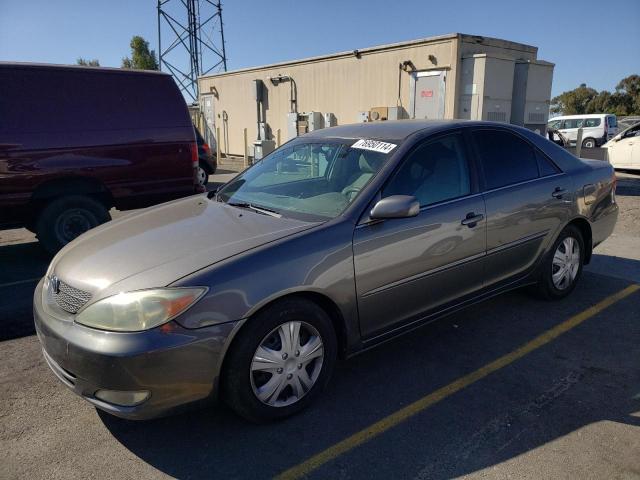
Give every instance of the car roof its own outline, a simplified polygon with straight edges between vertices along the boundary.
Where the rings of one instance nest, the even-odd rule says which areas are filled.
[[[434,132],[454,128],[461,125],[480,124],[492,124],[499,125],[492,122],[472,122],[464,120],[398,120],[394,121],[386,121],[370,122],[349,124],[317,130],[306,134],[304,137],[309,138],[340,138],[351,139],[370,138],[375,139],[400,141],[417,132],[430,131]]]
[[[82,71],[124,74],[147,75],[154,75],[169,76],[169,74],[161,71],[130,69],[111,67],[99,67],[79,65],[53,64],[28,62],[14,62],[0,61],[0,69],[36,69],[48,71]]]
[[[307,133],[301,138],[372,139],[396,141],[400,142],[416,132],[435,133],[450,130],[461,127],[493,127],[510,129],[516,131],[523,130],[515,125],[501,122],[463,120],[457,119],[449,120],[412,120],[381,121],[349,124],[334,127],[326,128]]]

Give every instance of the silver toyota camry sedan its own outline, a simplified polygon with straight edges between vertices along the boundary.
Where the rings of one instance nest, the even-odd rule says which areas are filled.
[[[609,236],[617,219],[614,170],[608,163],[578,159],[538,134],[510,125],[479,122],[400,121],[350,125],[320,130],[292,140],[214,192],[167,203],[134,213],[90,231],[65,247],[54,259],[33,295],[35,324],[46,361],[61,382],[95,406],[122,418],[143,419],[171,413],[184,407],[219,398],[244,417],[254,421],[278,419],[296,413],[315,400],[328,382],[336,361],[495,294],[527,285],[549,300],[564,298],[574,289],[594,247]]]

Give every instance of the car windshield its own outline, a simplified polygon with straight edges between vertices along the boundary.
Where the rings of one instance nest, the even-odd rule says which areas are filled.
[[[309,139],[299,139],[288,143],[267,156],[223,187],[216,195],[217,200],[243,208],[251,208],[261,213],[286,216],[312,221],[334,218],[344,211],[381,168],[396,145],[381,141]]]

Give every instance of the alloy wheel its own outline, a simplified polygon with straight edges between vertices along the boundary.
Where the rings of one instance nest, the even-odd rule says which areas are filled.
[[[324,354],[324,348],[321,336],[313,326],[305,322],[293,321],[282,324],[271,331],[261,342],[255,352],[251,363],[250,376],[252,389],[257,398],[264,404],[275,407],[282,407],[290,405],[298,401],[309,392],[317,380],[322,369]]]
[[[552,278],[554,286],[559,290],[564,290],[572,285],[578,273],[580,265],[580,247],[578,242],[575,238],[568,236],[558,246],[554,254],[552,264]]]

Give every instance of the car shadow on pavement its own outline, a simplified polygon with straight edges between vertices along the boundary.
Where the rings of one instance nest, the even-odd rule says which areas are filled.
[[[52,257],[41,248],[38,242],[33,242],[4,245],[0,246],[0,296],[4,299],[0,304],[0,341],[31,335],[35,334],[32,312],[32,302],[33,292],[38,281],[45,274]]]
[[[592,256],[590,264],[584,267],[589,271],[629,280],[640,283],[640,261],[638,260],[610,255],[606,255],[595,253]]]
[[[624,176],[618,175],[618,182],[616,188],[616,194],[624,196],[640,196],[640,172],[636,171],[624,171],[625,175]]]
[[[329,387],[316,404],[301,414],[278,423],[259,425],[249,424],[221,406],[145,422],[129,422],[100,412],[100,419],[115,438],[130,451],[160,471],[178,478],[267,478],[284,471],[418,399],[491,362],[628,285],[627,281],[586,272],[578,289],[565,301],[545,302],[516,291],[465,310],[339,364]],[[609,421],[640,427],[640,418],[632,415],[640,410],[640,346],[640,324],[635,316],[640,308],[640,294],[636,293],[536,351],[456,393],[375,438],[319,468],[309,476],[317,478],[450,478],[502,463],[597,422]]]

